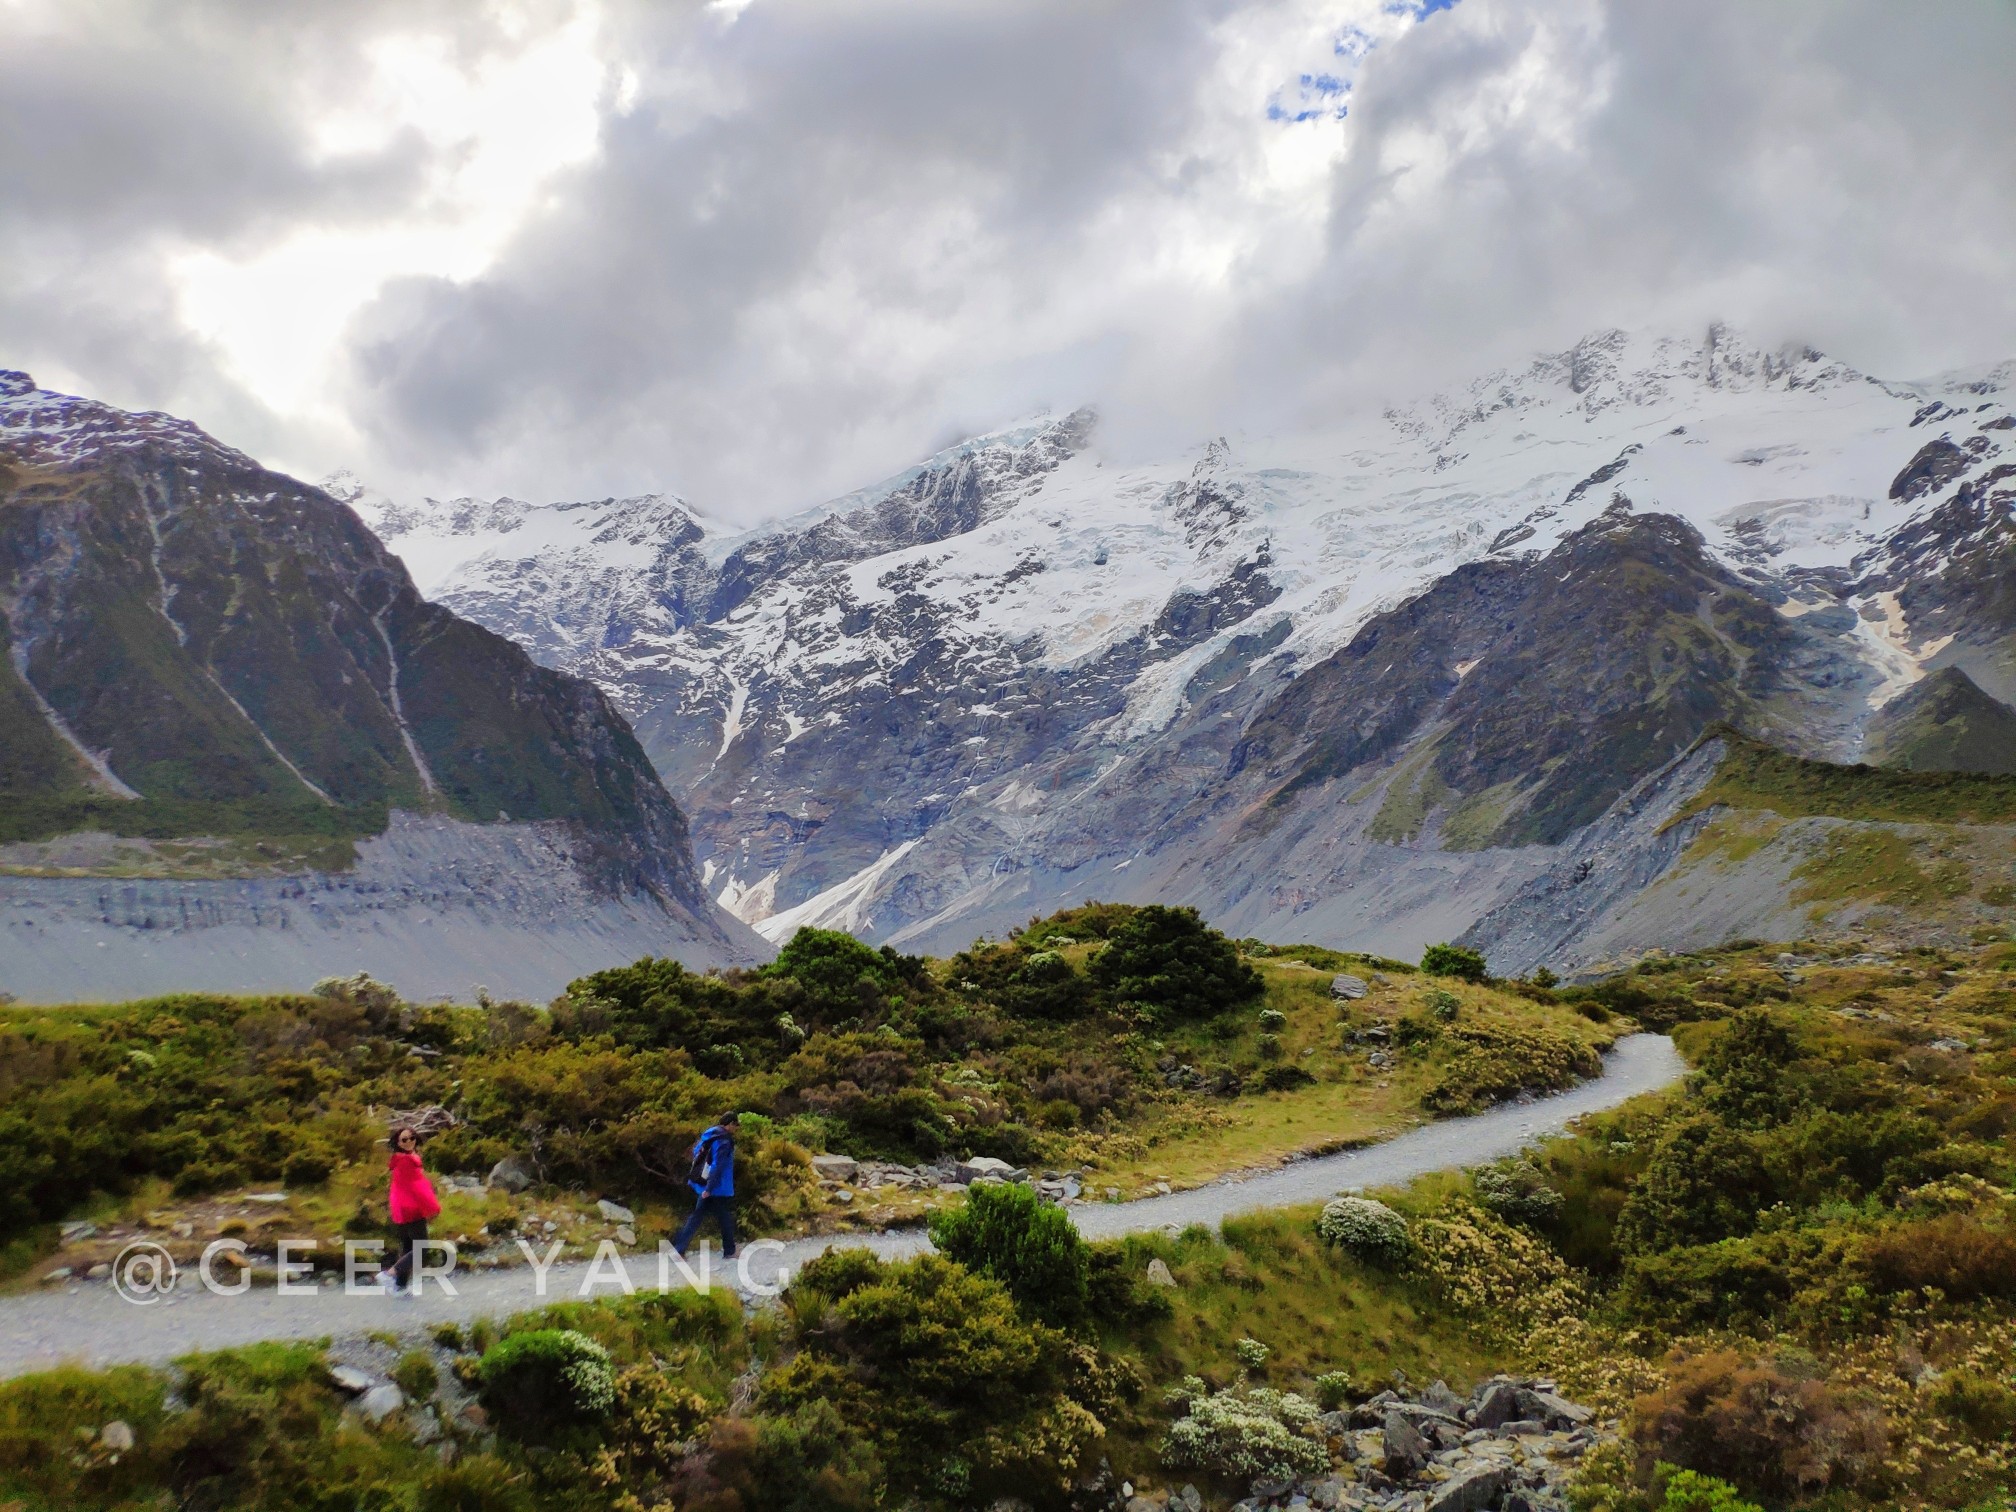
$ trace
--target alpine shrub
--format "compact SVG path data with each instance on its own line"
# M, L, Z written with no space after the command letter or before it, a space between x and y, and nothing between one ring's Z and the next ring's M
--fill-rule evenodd
M1548 1184L1543 1174L1531 1160L1504 1160L1478 1170L1473 1178L1479 1202L1485 1209L1502 1218L1530 1226L1544 1225L1559 1215L1564 1204L1563 1194Z
M1654 1472L1663 1482L1664 1493L1659 1512L1764 1512L1759 1505L1743 1498L1736 1487L1720 1479L1661 1463Z
M1262 1388L1210 1393L1201 1378L1186 1377L1183 1385L1170 1393L1170 1400L1186 1413L1171 1425L1159 1450L1168 1468L1222 1474L1241 1481L1320 1474L1330 1466L1326 1446L1311 1436L1319 1413L1316 1405L1299 1395Z
M1487 974L1486 958L1474 949L1446 943L1429 945L1424 952L1421 964L1422 971L1431 975L1453 977L1474 982L1483 982Z
M1242 961L1230 939L1205 924L1196 909L1148 905L1140 908L1115 927L1106 946L1092 959L1089 970L1093 982L1114 1002L1137 1002L1175 1019L1204 1019L1259 996L1264 985L1259 973Z
M1406 1259L1412 1247L1405 1220L1398 1213L1375 1200L1347 1195L1327 1203L1316 1221L1317 1236L1327 1245L1344 1250L1355 1258L1375 1264L1397 1265Z
M808 927L799 929L766 970L773 975L789 977L801 985L814 1004L829 1013L845 1015L876 1003L885 991L899 987L910 963L892 950L877 950L845 932Z
M1090 1268L1088 1247L1062 1209L1042 1202L1030 1188L1017 1182L970 1186L964 1206L935 1214L929 1226L933 1243L941 1253L965 1267L1002 1285L1025 1314L1058 1328L1077 1329L1087 1322Z
M593 1420L606 1414L615 1401L615 1380L608 1352L598 1343L575 1330L533 1330L509 1335L484 1354L478 1368L483 1404L503 1428L522 1439L537 1441L559 1429Z

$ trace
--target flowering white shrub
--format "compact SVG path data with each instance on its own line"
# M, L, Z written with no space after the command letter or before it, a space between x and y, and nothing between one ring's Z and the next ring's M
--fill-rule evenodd
M1343 1250L1362 1260L1391 1265L1406 1259L1412 1247L1405 1219L1385 1205L1367 1198L1346 1196L1335 1199L1324 1207L1315 1224L1318 1237L1326 1244Z
M1190 1376L1169 1397L1188 1411L1172 1424L1161 1445L1162 1462L1171 1469L1214 1472L1243 1480L1317 1474L1329 1468L1327 1447L1312 1435L1319 1414L1316 1405L1299 1395L1262 1388L1210 1393L1202 1380Z
M1235 1343L1235 1354L1243 1366L1249 1370L1256 1370L1264 1365L1271 1352L1268 1346L1259 1340L1248 1338L1242 1338Z

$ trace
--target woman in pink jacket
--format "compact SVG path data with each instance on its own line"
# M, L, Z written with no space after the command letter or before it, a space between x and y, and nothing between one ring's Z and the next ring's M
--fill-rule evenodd
M389 1211L397 1256L393 1263L378 1273L379 1284L396 1296L410 1283L418 1246L428 1241L428 1220L439 1215L440 1204L423 1167L419 1151L419 1136L412 1127L396 1125L391 1132Z

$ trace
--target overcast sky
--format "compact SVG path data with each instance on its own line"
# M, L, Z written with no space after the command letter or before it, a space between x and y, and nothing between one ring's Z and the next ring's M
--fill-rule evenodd
M311 478L344 466L398 497L469 492L549 499L664 490L743 523L861 486L943 443L1047 407L1100 404L1112 449L1175 450L1218 430L1282 428L1475 373L1611 324L1688 330L1719 316L1771 341L1801 339L1888 377L2016 357L2016 7L2007 0L1407 0L524 0L0 0L0 360L53 386L190 416L233 444Z

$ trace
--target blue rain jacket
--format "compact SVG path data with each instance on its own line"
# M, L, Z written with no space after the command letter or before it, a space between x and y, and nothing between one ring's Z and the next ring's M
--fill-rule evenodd
M689 1181L690 1185L701 1198L734 1196L734 1146L731 1134L725 1127L717 1125L705 1130L693 1148L693 1156L699 1167L701 1179Z

